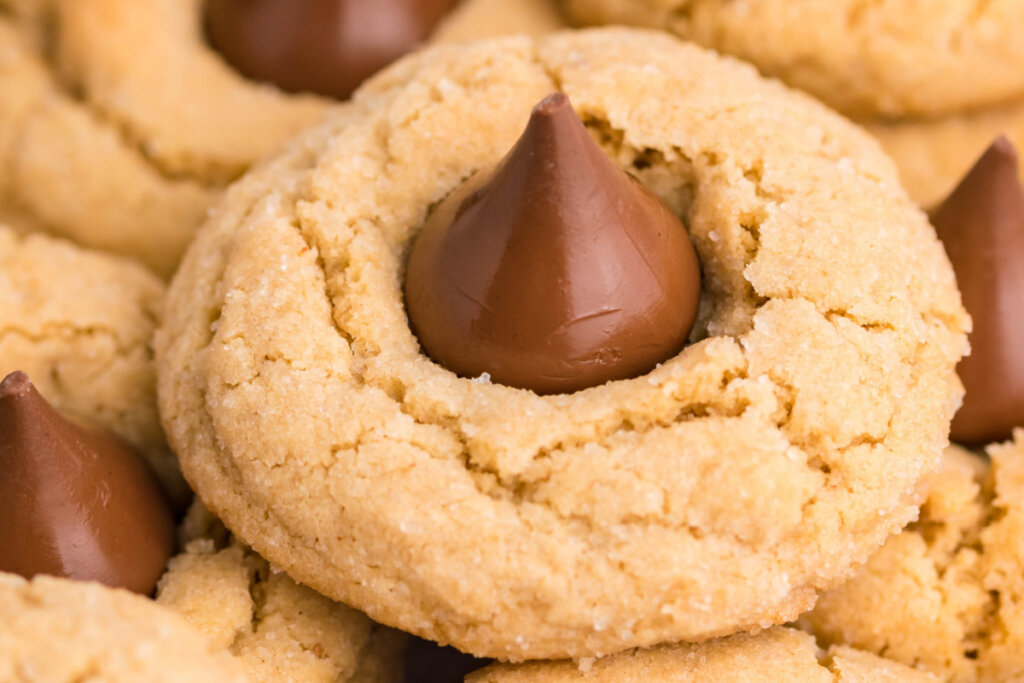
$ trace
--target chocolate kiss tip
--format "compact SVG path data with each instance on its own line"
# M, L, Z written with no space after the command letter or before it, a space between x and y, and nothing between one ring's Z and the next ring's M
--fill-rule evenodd
M989 149L998 151L1000 153L1016 160L1018 155L1015 147L1005 134L1000 134L992 143Z
M17 396L23 395L31 389L33 385L27 374L22 371L14 371L7 375L0 384L0 397Z
M533 112L536 115L542 115L551 116L567 110L571 112L572 110L568 96L564 93L560 92L554 92L547 96L539 103L534 107Z

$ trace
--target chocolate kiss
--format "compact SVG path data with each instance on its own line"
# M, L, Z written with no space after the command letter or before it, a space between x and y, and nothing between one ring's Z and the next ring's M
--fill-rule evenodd
M951 439L970 446L1009 439L1015 426L1024 426L1024 318L1024 192L1017 171L1018 159L1012 144L1002 136L991 145L948 198L932 213L932 221L953 265L966 309L973 318L974 328L970 336L971 354L960 362L957 369L966 389L965 402L953 419Z
M233 67L248 78L272 83L289 92L311 92L344 100L367 78L423 42L456 0L206 0L206 30L210 42Z
M684 226L660 199L614 165L592 139L563 93L549 96L536 107L520 140L495 169L472 176L437 207L418 235L409 259L404 292L411 324L428 356L464 378L488 373L494 382L546 394L571 392L613 380L639 376L680 351L694 322L700 294L699 264Z
M28 577L43 574L93 581L150 595L164 570L173 547L173 518L155 478L139 455L114 436L86 430L64 419L42 398L24 373L14 372L0 384L0 570Z

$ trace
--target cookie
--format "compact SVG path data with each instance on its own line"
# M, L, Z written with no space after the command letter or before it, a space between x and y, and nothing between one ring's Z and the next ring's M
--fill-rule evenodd
M190 496L161 429L155 398L155 374L150 343L159 315L165 286L138 264L83 249L66 242L41 235L20 236L0 225L0 378L16 370L27 372L42 395L61 412L89 420L118 434L144 454L173 500L180 504Z
M841 642L931 670L947 681L1010 681L1024 677L1020 653L1024 644L1024 570L1024 550L1021 545L1024 510L1020 504L1024 475L1024 432L1017 430L1012 442L987 447L990 461L952 445L946 452L940 471L931 478L929 494L919 520L885 545L848 584L824 595L805 621L826 640Z
M700 44L754 63L764 73L807 91L843 113L865 117L935 116L1000 104L1024 96L1024 48L1017 29L1024 21L1024 6L1015 0L998 0L980 5L945 1L865 3L854 0L819 2L812 0L695 0L561 0L568 17L582 24L625 24L663 29Z
M177 614L156 605L149 599L96 584L41 577L30 582L8 574L0 574L0 680L27 683L41 681L60 683L78 681L133 682L141 680L195 682L241 682L249 680L240 664L227 654L212 647L206 639Z
M187 476L210 509L256 551L306 585L366 612L376 620L477 655L508 659L586 657L638 646L711 637L793 619L916 514L914 486L938 461L961 389L951 370L965 348L965 319L948 262L926 219L900 189L894 167L869 136L815 102L759 77L753 69L658 33L618 29L440 47L397 63L362 89L345 120L301 136L284 155L234 185L190 250L170 291L166 318L156 338L161 416ZM686 225L701 261L704 289L690 345L646 374L573 393L545 396L455 374L423 355L403 308L403 265L410 243L434 206L475 172L493 165L514 146L536 102L556 89L566 93L609 159L647 185Z
M924 207L931 209L944 199L991 142L999 135L1005 135L1019 148L1024 148L1024 101L1000 107L968 114L948 116L932 120L912 120L883 123L868 123L864 126L876 137L898 166L902 183L912 198Z
M373 624L365 615L330 600L295 582L227 534L198 503L191 508L181 530L186 549L171 560L168 570L159 583L156 602L182 614L189 623L208 637L213 647L229 651L244 664L253 681L293 681L335 683L383 683L400 681L402 634Z
M138 259L159 274L169 278L197 226L224 186L304 127L321 120L336 104L323 97L286 93L240 75L208 45L202 31L203 2L168 0L140 3L129 0L95 0L48 2L5 0L0 3L0 214L85 245ZM503 3L503 24L492 21L490 0L466 0L438 30L438 39L462 40L494 32L543 31L556 27L557 16L539 0L519 0Z
M915 683L938 682L937 678L890 661L846 647L833 647L826 652L819 649L811 636L795 629L778 627L756 635L739 635L695 645L665 645L649 650L628 651L591 662L577 664L572 662L534 662L517 665L497 664L468 676L466 683L568 683L574 681L590 681L596 683L644 683L650 681L677 681L681 683L775 683L782 681L797 683L841 683L868 682Z
M191 178L173 177L152 166L141 148L125 138L117 123L84 105L68 92L28 41L25 33L0 16L0 212L32 228L65 237L83 245L138 259L162 276L169 276L217 191Z

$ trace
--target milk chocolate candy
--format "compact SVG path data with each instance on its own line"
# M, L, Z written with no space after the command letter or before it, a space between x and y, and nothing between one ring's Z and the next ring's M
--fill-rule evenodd
M496 168L480 172L461 185L434 210L415 241L408 262L405 291L409 320L425 352L435 361L464 378L489 374L491 381L544 394L565 393L640 375L681 351L695 318L700 294L700 273L696 255L683 224L658 197L613 164L591 137L564 94L546 97L534 110L523 136Z
M173 518L156 479L140 456L116 436L78 426L61 416L41 397L25 374L18 371L7 376L0 386L0 570L28 577L40 574L92 581L145 594L151 594L173 550Z
M286 91L315 93L339 99L346 99L364 80L423 42L456 0L206 0L206 30L210 43L240 73L254 80L271 83Z
M1009 439L1015 426L1024 426L1024 261L1024 190L1019 179L1017 154L1010 142L1002 136L991 145L948 198L932 213L932 221L953 265L966 308L973 319L973 330L969 337L972 351L956 368L966 388L964 403L953 419L951 440L968 445L978 445Z

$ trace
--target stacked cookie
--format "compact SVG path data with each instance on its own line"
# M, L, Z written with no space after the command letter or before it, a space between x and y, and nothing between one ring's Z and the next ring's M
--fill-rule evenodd
M79 580L1 577L0 610L18 626L0 630L0 680L140 679L163 670L189 680L442 681L442 663L401 671L405 634L495 661L467 681L1012 680L1018 672L1013 489L1018 446L991 447L995 464L945 446L964 389L955 373L970 325L953 272L977 327L971 343L1007 363L963 364L968 431L1015 401L1015 383L972 413L994 377L1016 379L1012 329L999 310L977 305L992 293L1019 298L1012 267L993 269L965 235L983 234L1012 254L1024 211L1012 147L999 142L933 217L950 257L872 137L819 102L759 75L754 68L659 32L615 28L434 46L406 57L349 94L366 75L414 44L507 28L486 2L448 3L266 3L0 0L3 132L0 212L28 232L43 228L131 257L174 279L168 290L136 264L35 235L0 232L0 372L13 371L0 387L0 484L0 571ZM984 87L932 82L914 44L891 50L908 68L866 80L838 43L817 64L795 57L797 83L822 95L838 73L837 104L870 115L941 115L930 103L948 96L951 108L987 105L1015 88L1016 70L994 71ZM741 46L760 9L709 2L677 7L607 2L568 4L573 13L613 11ZM772 40L747 58L781 58L801 9L790 3L767 14ZM382 45L345 24L346 12L388 12L407 12ZM522 0L517 14L539 31L557 22L550 3ZM1007 438L1020 418L1013 407L993 432L958 440L973 446ZM80 141L62 163L42 154L72 128ZM994 38L986 35L963 65L982 71ZM877 602L879 584L892 589L900 606ZM76 170L112 158L111 175ZM452 679L487 663L462 660ZM111 239L79 220L114 228ZM852 19L870 25L870 7Z

